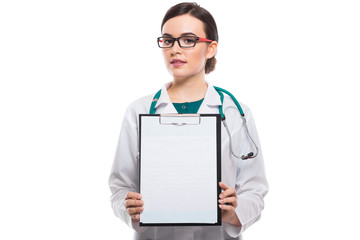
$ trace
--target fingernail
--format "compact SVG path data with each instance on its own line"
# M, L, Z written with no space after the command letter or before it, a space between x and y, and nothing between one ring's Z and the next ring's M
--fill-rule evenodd
M223 195L221 193L220 198L223 198Z
M219 200L220 204L221 203L225 202L223 200Z

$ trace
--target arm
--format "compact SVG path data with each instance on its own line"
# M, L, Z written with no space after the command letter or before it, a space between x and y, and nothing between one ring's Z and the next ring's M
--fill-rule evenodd
M263 199L268 191L268 184L266 179L263 158L261 148L254 121L251 112L247 109L246 115L249 132L259 148L259 153L257 157L253 159L244 160L238 159L238 166L236 176L235 188L237 197L237 206L235 209L235 213L229 222L224 222L224 228L231 237L237 237L256 221L260 219L261 213L264 207L264 203ZM241 127L239 142L236 142L237 146L241 145L242 154L248 153L253 147L245 133L245 129Z
M132 220L130 215L127 212L124 204L126 196L128 192L139 192L138 158L137 160L138 148L138 135L136 113L129 106L125 113L119 138L115 156L109 179L109 186L112 194L110 199L112 208L116 216L118 217L130 227L139 232L145 231L148 227L139 227L139 221Z

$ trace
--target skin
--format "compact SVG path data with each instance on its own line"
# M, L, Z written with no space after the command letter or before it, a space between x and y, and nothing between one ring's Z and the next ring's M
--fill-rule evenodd
M171 101L174 102L188 102L200 100L204 97L207 89L207 85L205 81L205 68L206 60L211 58L215 55L217 47L217 42L213 41L212 43L202 42L197 42L194 48L181 48L176 41L171 49L162 49L162 51L166 67L173 78L173 82L171 86L167 91ZM170 19L164 24L162 31L162 35L168 34L176 38L185 33L192 33L197 36L202 38L206 38L205 27L202 21L188 14L184 14ZM177 67L174 66L169 62L173 59L180 59L186 62L183 66Z
M180 47L176 41L173 47L168 49L162 49L166 67L173 78L173 82L171 86L168 90L169 97L172 102L186 102L197 101L204 97L207 90L207 85L205 81L205 64L207 59L211 58L215 55L218 42L214 41L210 43L202 42L197 42L195 47L186 49ZM170 19L163 25L162 34L167 34L176 38L185 33L192 33L201 38L206 38L204 23L191 15L185 14ZM236 190L227 186L223 183L219 181L219 185L223 191L220 195L219 205L222 215L222 221L235 225L242 226L235 212L237 205L237 199ZM140 217L140 213L144 210L144 203L141 194L134 192L128 192L125 199L125 206L133 221L139 221ZM181 59L187 63L179 67L174 66L169 62L173 59ZM226 202L230 205L225 205Z

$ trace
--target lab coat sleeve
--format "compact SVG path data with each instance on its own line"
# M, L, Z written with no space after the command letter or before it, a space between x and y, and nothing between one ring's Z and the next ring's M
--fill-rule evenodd
M236 177L235 187L237 194L237 205L235 212L242 226L237 226L227 223L223 224L226 231L231 237L237 237L243 233L247 228L260 219L262 211L264 207L264 198L268 191L268 184L266 179L264 166L263 157L259 140L254 120L249 109L247 109L246 117L249 131L251 136L259 148L259 152L256 158L246 160L238 159L238 165ZM254 149L250 143L243 127L240 131L240 147L242 143L242 154L246 154Z
M125 223L136 231L141 232L145 231L148 227L140 227L138 221L133 221L127 212L124 203L127 192L139 192L138 157L137 159L138 151L138 140L137 115L133 109L129 106L126 110L121 129L117 147L108 183L112 194L110 198L111 205L115 215L121 219Z

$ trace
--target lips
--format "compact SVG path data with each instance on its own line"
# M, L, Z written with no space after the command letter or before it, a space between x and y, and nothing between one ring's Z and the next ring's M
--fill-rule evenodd
M169 62L172 64L177 63L185 63L185 61L178 59L173 59Z
M170 62L170 64L174 67L179 67L183 66L186 62L182 60L178 59L172 59Z

